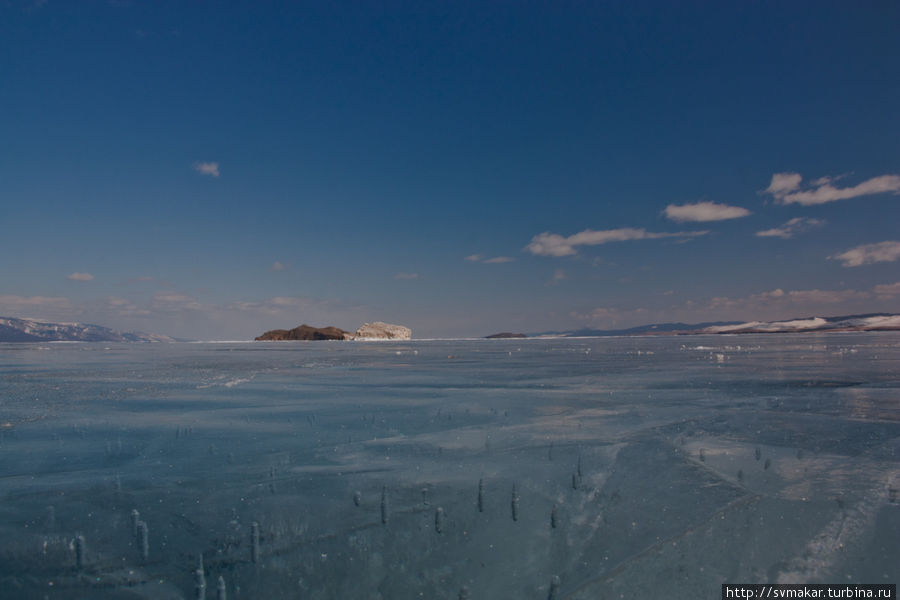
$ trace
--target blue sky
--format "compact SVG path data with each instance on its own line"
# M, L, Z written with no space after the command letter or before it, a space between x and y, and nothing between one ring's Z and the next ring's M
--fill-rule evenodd
M69 320L203 339L247 339L267 329L308 323L353 329L369 320L408 324L416 337L485 335L496 332L625 327L652 322L768 319L900 310L900 5L894 2L646 3L392 2L388 3L86 2L0 1L0 315Z

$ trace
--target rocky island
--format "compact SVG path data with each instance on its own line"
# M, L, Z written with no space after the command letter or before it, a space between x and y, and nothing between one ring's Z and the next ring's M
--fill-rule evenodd
M256 341L308 341L331 340L407 340L411 339L411 330L405 326L389 324L383 322L366 323L353 333L333 326L319 328L304 324L290 330L278 329L268 331L254 339Z
M352 337L352 334L339 328L331 326L320 328L313 327L307 324L303 324L290 330L278 329L268 331L261 335L255 338L255 341L303 341L326 340L341 340L348 339L348 336Z
M500 332L502 333L496 333L491 335L485 336L485 339L514 339L525 338L528 336L522 333Z

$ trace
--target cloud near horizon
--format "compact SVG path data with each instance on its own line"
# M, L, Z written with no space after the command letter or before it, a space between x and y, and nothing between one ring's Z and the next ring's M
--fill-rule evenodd
M274 272L283 271L287 269L287 266L283 263L279 261L274 261L269 268L269 270Z
M532 254L540 256L563 257L577 254L576 246L589 246L624 241L667 238L681 238L686 240L695 237L707 235L710 231L656 232L649 232L642 228L622 228L602 231L587 229L567 237L548 232L535 235L525 249Z
M666 322L698 323L712 321L768 321L817 316L832 316L865 312L897 312L890 309L900 297L900 282L888 284L880 284L864 290L847 289L839 290L806 289L798 290L786 290L779 288L739 297L718 296L702 300L687 300L678 304L658 308L605 306L586 311L570 311L569 317L588 326L606 328L620 328ZM881 306L872 304L880 302Z
M844 267L854 267L881 262L893 262L900 259L900 241L885 241L883 242L863 245L852 248L842 253L828 257L831 259L842 261Z
M680 205L670 204L663 211L667 219L678 222L711 222L746 217L752 213L745 208L710 202L699 202Z
M85 282L94 280L94 276L92 274L84 272L85 273L79 272L74 272L67 276L68 280Z
M68 298L62 297L32 296L22 296L7 294L0 294L0 310L4 310L8 307L12 306L25 307L44 307L67 308L72 306L71 302Z
M795 234L803 232L815 227L824 225L825 221L820 219L801 217L791 219L778 227L766 230L759 231L754 234L758 237L778 237L784 239L792 238Z
M194 170L201 174L211 176L216 178L220 176L219 163L215 162L196 162L193 166Z
M773 173L770 185L762 192L773 196L779 204L799 204L805 206L816 205L868 195L887 193L900 194L900 175L887 174L868 179L854 186L839 188L832 184L840 177L823 177L815 180L804 190L801 186L803 178L800 173Z

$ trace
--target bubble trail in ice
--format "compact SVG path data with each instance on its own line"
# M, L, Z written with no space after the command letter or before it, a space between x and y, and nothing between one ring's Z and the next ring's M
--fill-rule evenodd
M85 555L86 549L85 540L82 535L77 535L74 539L74 548L76 561L76 565L79 570L84 568L85 564Z
M484 511L484 490L483 479L479 479L478 488L477 505L479 513Z
M519 497L517 489L516 484L513 484L512 488L511 501L511 515L513 521L518 521L519 514Z
M138 521L138 546L141 554L141 558L146 561L149 556L149 533L147 524L143 521Z
M258 522L254 521L251 525L251 561L254 563L258 563L260 554L260 531Z
M388 499L387 490L386 486L383 486L382 490L380 507L381 515L381 521L385 526L388 522Z
M205 600L206 596L206 586L207 588L203 563L202 555L201 553L198 567L195 571L195 596L196 600Z
M226 584L223 577L219 575L217 585L217 594L216 596L217 600L227 600Z
M548 600L557 600L559 597L560 577L556 576L552 576L548 596Z
M444 519L444 509L441 507L437 507L435 511L435 531L439 534L443 533Z

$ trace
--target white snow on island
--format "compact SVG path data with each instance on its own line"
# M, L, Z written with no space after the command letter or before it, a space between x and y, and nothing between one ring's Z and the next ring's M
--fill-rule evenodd
M357 329L352 339L363 341L376 340L411 340L411 329L401 325L395 325L378 321L373 323L366 323Z

